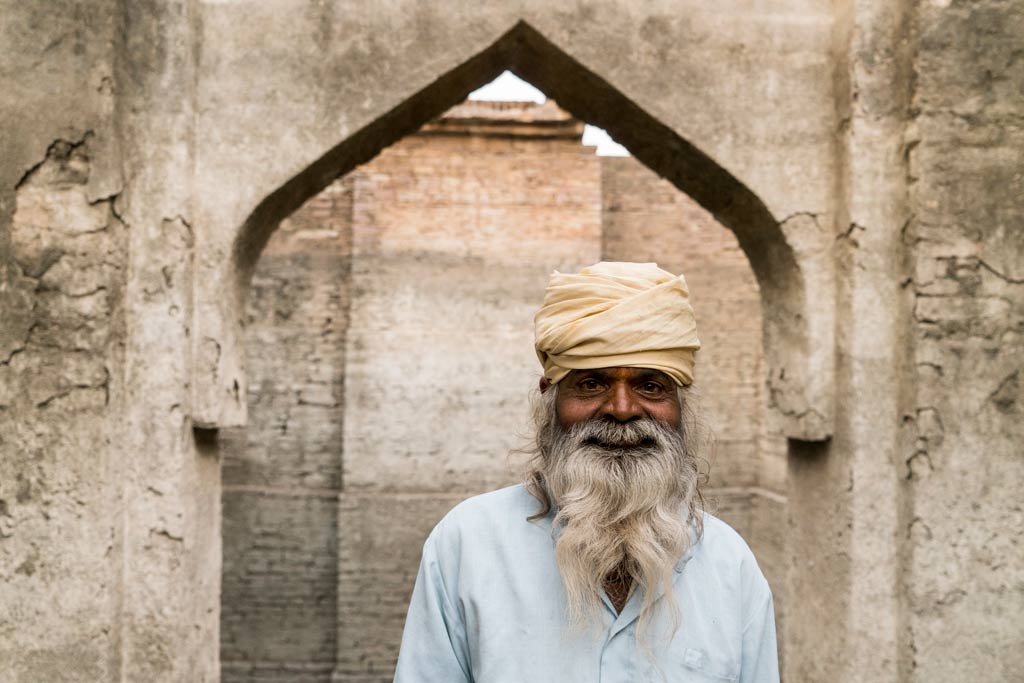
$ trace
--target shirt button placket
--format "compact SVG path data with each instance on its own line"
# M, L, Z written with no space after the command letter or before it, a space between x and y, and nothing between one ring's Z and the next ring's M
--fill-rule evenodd
M633 668L631 658L627 656L626 647L631 636L632 627L628 627L618 632L610 631L601 653L600 672L600 683L636 683L633 677Z
M598 679L599 683L613 683L611 676L611 668L608 661L610 649L610 645L613 638L611 629L606 634L605 640L602 646L599 661Z

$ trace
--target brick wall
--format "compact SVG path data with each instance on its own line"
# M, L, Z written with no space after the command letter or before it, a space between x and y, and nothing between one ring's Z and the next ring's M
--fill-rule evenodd
M334 665L337 636L337 499L340 488L343 439L345 337L348 327L352 181L347 178L330 186L282 223L265 250L249 291L246 345L249 386L249 427L223 434L223 563L221 630L222 681L226 682L328 681Z

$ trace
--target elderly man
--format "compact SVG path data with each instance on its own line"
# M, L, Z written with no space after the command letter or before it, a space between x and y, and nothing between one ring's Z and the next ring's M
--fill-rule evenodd
M428 537L407 618L396 676L396 683L623 683L639 681L731 681L765 683L778 680L772 594L748 547L732 529L701 509L696 461L698 423L689 394L698 342L686 281L650 264L601 262L576 274L553 273L536 321L536 350L545 371L535 408L536 442L524 484L469 499L452 510Z

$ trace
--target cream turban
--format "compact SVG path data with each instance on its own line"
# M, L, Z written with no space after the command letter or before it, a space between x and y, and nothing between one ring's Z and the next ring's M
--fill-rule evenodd
M543 306L535 317L535 345L546 379L556 384L573 370L612 367L639 367L656 369L669 375L679 386L692 384L695 354L700 347L686 283L682 275L677 277L651 263L600 262L575 274L553 273L547 287Z

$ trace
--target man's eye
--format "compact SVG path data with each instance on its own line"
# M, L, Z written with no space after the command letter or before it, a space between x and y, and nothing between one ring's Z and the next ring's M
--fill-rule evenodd
M661 385L655 382L647 382L642 385L641 390L645 393L650 393L652 394L661 392L665 390Z
M578 387L585 391L595 391L600 388L600 384L596 380L590 379L588 380L584 380L579 383Z

